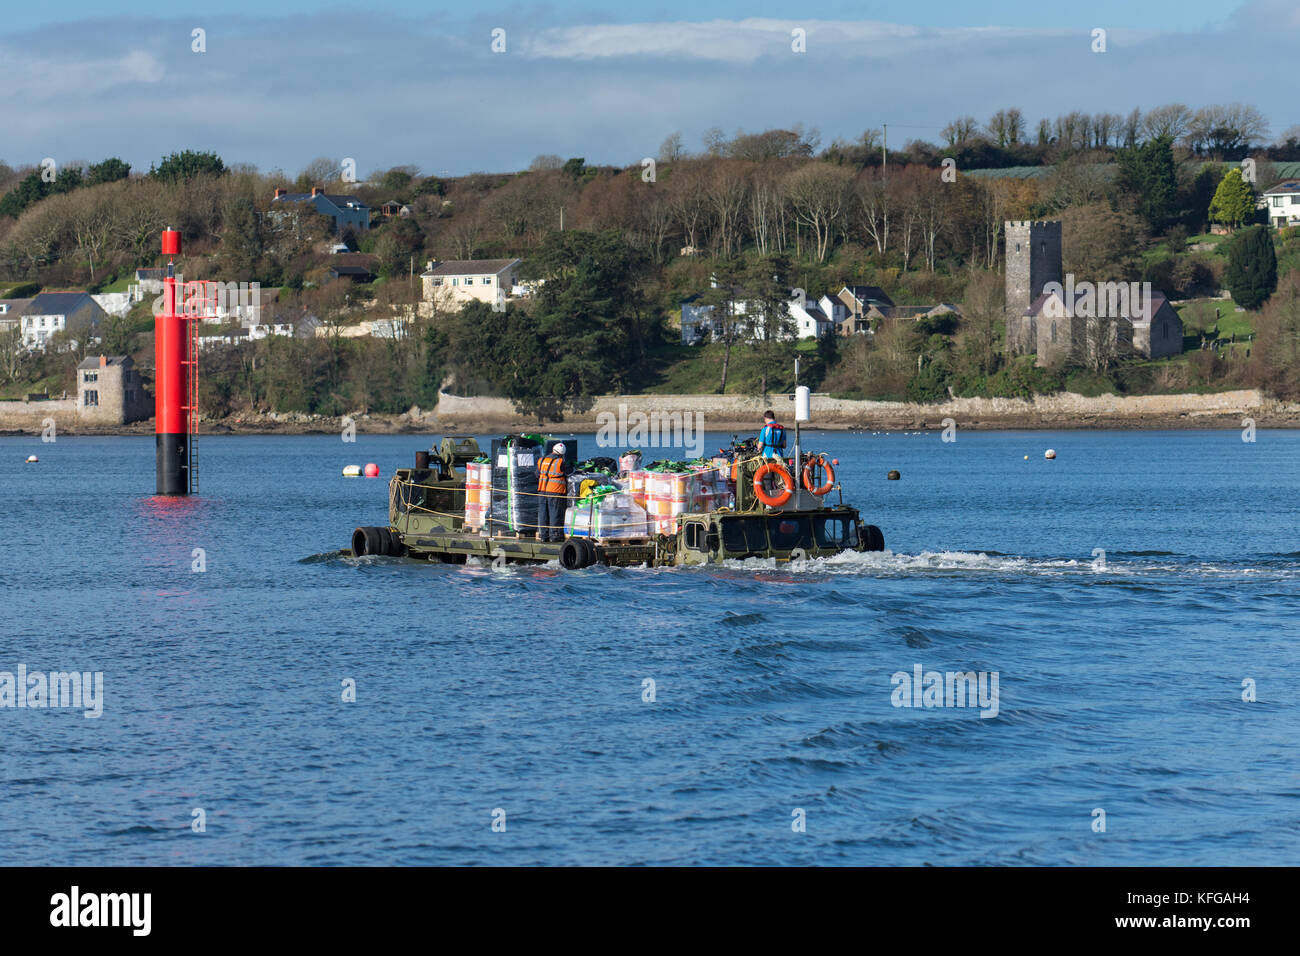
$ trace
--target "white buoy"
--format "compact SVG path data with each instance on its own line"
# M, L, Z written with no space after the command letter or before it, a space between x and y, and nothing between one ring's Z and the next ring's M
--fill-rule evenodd
M38 457L34 454L27 457L24 463L38 463L39 461Z
M362 477L362 466L353 464L344 467L342 473L343 477Z
M1053 449L1048 449L1045 453L1045 459L1052 460L1056 458L1056 451Z

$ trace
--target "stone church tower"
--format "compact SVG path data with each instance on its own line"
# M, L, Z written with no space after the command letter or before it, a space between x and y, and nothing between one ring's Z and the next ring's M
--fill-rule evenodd
M1036 349L1036 338L1033 319L1024 316L1024 312L1050 282L1063 283L1062 258L1062 223L1058 221L1006 221L1004 227L1006 244L1005 275L1006 343L1009 354L1033 353Z

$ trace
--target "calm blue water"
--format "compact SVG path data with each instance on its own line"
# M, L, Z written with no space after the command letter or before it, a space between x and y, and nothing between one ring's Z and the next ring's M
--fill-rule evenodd
M715 863L720 864L1295 864L1300 857L1300 772L1297 767L1300 587L1300 432L1214 432L966 433L947 445L937 435L823 434L806 443L839 456L850 496L884 531L890 552L779 570L759 563L695 570L446 567L396 560L331 558L356 525L384 523L387 476L430 442L420 437L232 437L203 439L203 496L182 502L153 500L153 438L0 439L0 669L103 671L103 717L67 710L0 709L0 863L137 864ZM999 715L983 720L976 709L893 707L890 675L914 669L998 673ZM384 481L341 479L344 464L379 463ZM357 702L341 702L341 680L356 680ZM205 809L206 833L191 832L193 809ZM206 572L192 572L192 549L205 549ZM1092 832L1094 808L1106 811L1106 833ZM1256 681L1258 701L1242 702L1246 678ZM656 702L642 701L644 679L656 681ZM791 830L796 807L806 814L806 833ZM496 808L505 810L506 832L491 829Z

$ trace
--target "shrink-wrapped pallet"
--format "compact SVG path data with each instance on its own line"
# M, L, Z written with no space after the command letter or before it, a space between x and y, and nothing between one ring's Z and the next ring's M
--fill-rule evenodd
M648 520L645 510L633 502L630 495L609 495L601 501L597 509L598 523L595 536L603 540L614 540L632 538L645 538L648 533Z
M504 439L493 439L491 449L491 484L490 527L495 532L507 531L528 534L536 533L539 513L539 467L543 449L540 443L522 436L510 436Z
M595 514L594 507L583 504L576 504L567 509L565 519L565 532L568 537L591 537L591 527Z

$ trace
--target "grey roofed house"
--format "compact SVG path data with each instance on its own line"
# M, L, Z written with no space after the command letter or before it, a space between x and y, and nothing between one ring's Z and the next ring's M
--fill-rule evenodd
M335 279L348 279L354 282L373 282L376 277L371 270L363 266L340 265L330 268L330 276Z
M77 365L77 414L82 420L104 424L120 424L148 418L152 412L152 403L130 355L89 355Z
M1271 187L1265 191L1264 195L1279 194L1300 194L1300 180L1288 180Z
M850 316L861 316L872 305L879 307L893 307L893 301L880 287L865 285L844 286L837 297L848 307Z
M316 211L331 218L336 232L340 232L349 227L361 230L370 229L370 208L354 196L336 194L327 194L319 187L313 187L310 193L289 193L283 189L276 189L272 203L307 203L313 205Z
M105 356L94 355L84 359L78 364L78 369L97 369L105 367L131 367L134 363L127 355Z
M8 299L0 299L0 330L18 327L21 316L33 300L32 298L10 298Z
M1264 191L1260 197L1260 203L1266 210L1269 224L1278 229L1300 224L1300 179L1291 179L1283 181Z
M34 297L20 316L20 321L24 342L28 347L43 348L52 336L60 331L94 333L107 314L87 291L69 291L65 292L43 292Z
M485 274L490 275L498 274L508 267L519 262L516 257L506 259L470 260L454 260L437 263L431 268L426 270L422 275L435 277Z

